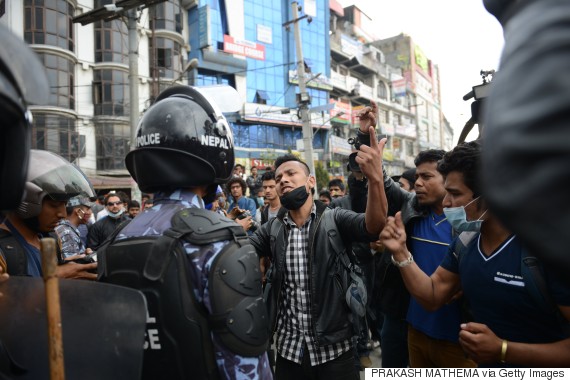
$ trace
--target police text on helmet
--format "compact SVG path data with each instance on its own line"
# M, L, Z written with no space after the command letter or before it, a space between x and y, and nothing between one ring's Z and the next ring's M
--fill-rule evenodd
M160 133L152 133L150 134L144 135L137 137L136 141L136 145L137 147L150 145L160 144Z
M204 145L214 147L220 147L218 148L228 149L228 144L227 139L218 137L216 136L201 135L201 144Z

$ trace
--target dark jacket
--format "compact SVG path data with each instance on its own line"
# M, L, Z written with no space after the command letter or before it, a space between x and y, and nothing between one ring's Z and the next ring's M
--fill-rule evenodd
M332 248L327 232L320 223L324 210L328 208L321 201L315 201L316 207L316 217L311 224L309 234L309 240L310 252L309 256L311 317L313 321L313 332L319 346L337 343L349 338L353 335L353 329L348 317L350 312L345 299L345 292L341 287L339 282L335 281L335 274L338 269L336 253ZM250 239L259 256L269 256L272 262L272 266L268 275L268 281L270 285L266 290L267 305L270 319L270 326L275 330L282 286L284 279L285 260L288 244L288 229L282 221L288 210L281 209L277 217L272 219L256 231ZM335 222L345 247L350 247L351 241L374 241L377 237L366 233L365 215L342 209L335 213Z
M391 253L386 251L377 259L376 274L376 283L373 297L378 300L380 310L384 313L396 318L405 319L409 303L409 293L406 288L398 268L391 263ZM405 226L408 239L407 244L409 248L409 241L414 224L419 220L427 215L427 210L419 206L417 200L415 193L411 193L404 190L390 177L384 172L384 186L389 209L389 215L394 215L397 211L402 211L402 220Z
M570 204L568 200L570 141L569 135L570 113L570 68L568 64L570 49L567 37L570 33L570 2L562 0L485 0L485 7L503 23L505 42L501 62L501 68L494 76L489 97L485 99L484 120L485 145L482 154L481 171L485 196L492 213L498 217L505 226L519 237L527 248L549 266L548 270L554 270L566 277L570 270L570 256L567 251L570 244Z
M269 219L269 208L271 208L267 205L268 206L264 206L261 210L261 219L260 224L262 225L266 223ZM278 215L280 211L283 210L285 209L281 206L278 211Z
M101 219L91 226L88 233L87 240L87 247L96 250L108 237L112 235L115 230L119 225L125 221L131 219L124 213L118 218L112 218L107 216Z

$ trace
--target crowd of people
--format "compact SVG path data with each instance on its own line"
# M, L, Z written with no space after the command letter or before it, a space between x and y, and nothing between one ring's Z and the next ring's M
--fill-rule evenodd
M262 170L235 164L232 131L218 103L194 86L173 86L163 91L141 118L136 136L160 136L137 146L125 156L125 165L143 193L140 202L117 190L98 195L82 170L52 152L28 149L31 126L29 103L42 101L46 78L27 78L7 57L20 56L34 69L42 66L28 48L0 27L3 44L0 48L0 102L3 132L15 139L2 147L1 167L0 283L10 282L9 276L40 277L43 271L40 256L40 238L53 236L59 244L56 277L89 280L139 289L147 300L147 324L155 326L140 338L144 346L142 378L325 379L356 380L361 369L372 366L369 356L377 340L382 348L382 367L454 367L501 366L562 367L570 365L570 285L563 272L553 266L554 249L544 262L530 241L502 221L509 212L489 206L500 199L500 192L492 192L491 201L479 178L490 179L484 153L485 140L462 143L448 152L431 148L417 153L413 168L391 178L382 167L385 140L376 136L377 107L374 102L360 110L354 157L347 163L348 181L332 178L325 189L319 189L308 165L292 153L279 156L272 167ZM11 375L13 369L0 359L0 377Z

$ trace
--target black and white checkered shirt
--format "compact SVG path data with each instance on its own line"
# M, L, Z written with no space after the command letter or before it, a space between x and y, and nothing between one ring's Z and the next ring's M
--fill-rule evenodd
M289 229L289 239L285 262L285 274L281 294L277 325L277 349L280 356L301 365L304 352L305 342L308 349L312 366L318 365L334 359L351 349L350 339L335 344L324 346L317 346L311 315L310 292L309 249L309 234L310 226L316 217L316 208L314 204L309 217L302 226L298 226L290 219L288 213L284 218L285 227Z

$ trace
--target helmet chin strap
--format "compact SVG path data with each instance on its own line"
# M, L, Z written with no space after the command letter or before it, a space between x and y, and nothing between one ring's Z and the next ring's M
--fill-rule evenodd
M33 217L24 219L21 219L24 224L31 230L38 233L39 233L43 231L40 231L39 222L39 218L36 216Z

